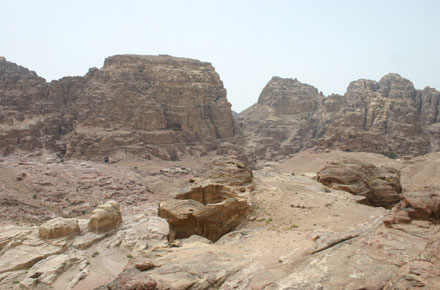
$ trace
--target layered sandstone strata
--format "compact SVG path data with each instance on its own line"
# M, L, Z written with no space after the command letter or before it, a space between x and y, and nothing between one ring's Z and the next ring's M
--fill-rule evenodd
M392 157L402 155L418 155L439 150L440 123L439 112L440 91L428 87L423 90L416 90L411 82L397 74L387 74L379 82L363 79L350 83L345 94L325 96L315 88L293 79L272 78L263 90L256 104L239 114L239 122L247 142L248 156L255 160L261 158L271 160L276 160L305 149L313 148L318 149L330 148L348 151L358 151L384 153Z
M0 143L0 150L7 154L17 149L29 150L38 149L45 149L58 152L62 156L103 160L107 156L114 156L127 153L148 158L155 156L165 159L177 159L182 154L199 154L215 149L217 145L234 137L237 131L223 84L211 64L190 59L178 58L164 55L158 56L118 55L106 59L102 69L93 68L83 77L68 77L48 83L37 74L4 59L0 59L0 133L2 137Z
M346 191L352 194L363 196L367 199L367 203L376 206L381 206L386 208L390 208L400 201L400 194L402 191L402 187L400 183L400 172L394 168L380 167L354 159L347 159L330 162L317 173L317 181L334 189Z

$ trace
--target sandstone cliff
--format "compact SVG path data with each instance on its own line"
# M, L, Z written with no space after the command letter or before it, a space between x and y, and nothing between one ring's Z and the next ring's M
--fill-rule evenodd
M362 151L388 154L392 156L401 155L418 155L439 150L440 132L439 108L440 92L428 87L423 90L416 90L411 82L397 74L387 74L379 82L363 79L352 82L343 96L337 95L323 96L316 88L292 79L272 78L263 90L256 104L239 114L239 123L247 142L248 155L253 159L279 159L289 154L311 148L319 149L330 148L348 151Z
M62 156L93 159L100 159L104 156L118 155L129 153L148 158L155 156L165 159L176 159L182 154L200 154L216 148L218 144L234 137L237 131L223 84L211 64L193 60L162 55L158 56L118 55L106 59L102 69L93 68L83 77L68 77L48 83L37 74L4 59L0 59L0 150L7 154L17 149L27 150L42 149L59 152Z

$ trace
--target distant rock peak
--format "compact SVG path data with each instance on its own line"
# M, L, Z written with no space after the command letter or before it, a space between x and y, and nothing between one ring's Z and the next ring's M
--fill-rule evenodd
M325 97L314 87L300 82L295 79L288 79L273 77L262 90L257 104L239 114L239 124L249 145L246 149L250 158L255 160L262 159L276 160L305 149L323 150L330 148L348 151L366 151L394 155L418 155L440 150L440 127L438 114L440 107L440 92L431 88L416 90L412 82L395 73L389 73L378 81L362 79L351 82L343 96L334 94Z

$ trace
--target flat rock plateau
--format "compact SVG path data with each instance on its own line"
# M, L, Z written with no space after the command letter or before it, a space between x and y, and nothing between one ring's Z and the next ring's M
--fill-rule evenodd
M416 91L411 82L396 74L389 74L379 81L359 80L350 84L345 95L324 96L315 88L292 79L273 78L263 90L257 103L236 116L232 112L222 82L211 64L195 60L164 56L117 55L107 58L102 69L92 68L84 77L67 77L49 83L32 71L0 58L0 289L366 289L440 289L440 161L439 92L431 88Z

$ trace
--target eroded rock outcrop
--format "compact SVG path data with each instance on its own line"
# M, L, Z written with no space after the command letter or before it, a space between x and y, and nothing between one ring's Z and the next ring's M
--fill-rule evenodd
M241 197L237 194L229 187L218 184L208 184L208 185L193 188L189 191L178 195L175 199L164 201L160 203L158 213L159 216L166 219L170 227L169 240L187 238L195 234L205 237L210 240L215 241L236 227L247 215L250 211L250 206L246 198Z
M388 216L384 220L384 225L391 226L394 224L406 224L410 223L414 220L422 220L431 222L436 224L440 223L440 195L431 191L422 191L418 192L410 191L402 194L400 202L393 208Z
M380 167L353 159L347 159L328 163L326 166L317 173L317 181L332 188L345 191L355 195L365 196L369 204L376 206L381 206L386 208L390 208L400 201L400 193L403 191L400 183L400 172L396 169L384 167Z
M116 201L111 200L103 204L98 206L92 213L90 218L88 222L88 229L93 232L101 233L109 230L117 228L122 222L122 215L120 210L119 205Z
M278 160L288 155L308 148L323 149L331 148L348 151L357 151L381 153L394 157L400 155L419 155L439 150L440 122L438 115L440 94L437 90L428 87L423 90L416 90L411 82L397 74L387 74L379 82L363 79L350 83L345 94L324 96L316 88L292 79L272 78L263 90L257 104L240 113L238 120L247 144L247 155L254 160L259 159Z
M74 157L101 160L109 156L111 160L122 154L134 154L140 157L149 158L153 156L169 160L178 159L181 154L199 154L215 149L218 144L237 135L235 124L222 82L211 64L190 59L178 58L164 55L158 56L118 55L106 59L102 69L93 68L83 77L68 77L49 83L35 73L1 58L0 63L0 131L0 150L5 154L17 149L27 150L42 149L58 152L60 156Z
M174 199L163 201L159 204L158 215L166 219L169 225L169 239L171 242L176 239L188 238L193 235L199 235L212 241L216 241L221 237L235 228L249 213L251 208L246 196L246 188L252 181L252 171L243 163L233 159L224 158L220 158L206 165L201 175L201 179L191 187L176 195Z
M253 175L251 169L244 163L235 159L229 158L219 158L214 160L201 169L200 178L204 180L209 180L213 182L233 186L239 186L246 185L252 182Z
M59 217L48 221L39 227L39 234L40 238L50 239L69 236L76 234L80 232L79 224L77 219L73 219L63 218Z

